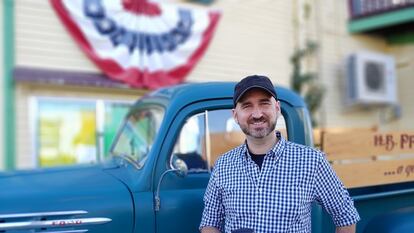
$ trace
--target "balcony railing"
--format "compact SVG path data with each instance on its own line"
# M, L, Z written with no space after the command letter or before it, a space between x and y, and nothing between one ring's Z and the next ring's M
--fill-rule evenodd
M349 0L350 18L354 19L374 15L397 10L404 8L410 7L414 7L414 0Z

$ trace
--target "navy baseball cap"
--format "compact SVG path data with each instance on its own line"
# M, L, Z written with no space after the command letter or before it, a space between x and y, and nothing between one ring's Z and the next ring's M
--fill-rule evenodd
M234 89L233 102L235 107L237 103L244 94L249 90L253 88L260 88L266 91L270 94L277 100L277 95L275 91L274 87L271 81L268 77L260 75L251 75L244 78L239 82L236 85Z

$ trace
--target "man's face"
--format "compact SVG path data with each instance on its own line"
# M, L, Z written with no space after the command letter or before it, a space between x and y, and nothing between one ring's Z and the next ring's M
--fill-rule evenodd
M253 88L244 94L237 104L233 112L233 116L235 120L239 125L243 132L247 135L257 139L266 137L267 136L274 131L276 124L278 115L280 110L280 106L279 102L274 99L269 93L259 88Z

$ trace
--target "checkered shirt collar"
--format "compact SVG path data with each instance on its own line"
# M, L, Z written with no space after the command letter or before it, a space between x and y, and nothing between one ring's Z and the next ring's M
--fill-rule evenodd
M277 131L275 132L278 139L278 141L271 150L267 153L266 152L266 156L268 156L271 158L277 158L279 155L279 157L284 154L282 153L281 153L285 147L286 143L286 142L285 138L281 135L280 131ZM247 145L247 141L245 139L245 142L242 147L242 152L241 154L247 157L249 157L248 149Z

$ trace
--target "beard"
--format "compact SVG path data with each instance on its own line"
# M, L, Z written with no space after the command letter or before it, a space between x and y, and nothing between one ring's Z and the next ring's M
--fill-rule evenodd
M239 125L242 131L247 135L258 139L263 138L267 136L275 130L277 120L271 121L269 121L261 118L259 119L253 119L249 121L246 125ZM267 122L268 124L268 126L257 128L253 126L252 125L256 122Z

